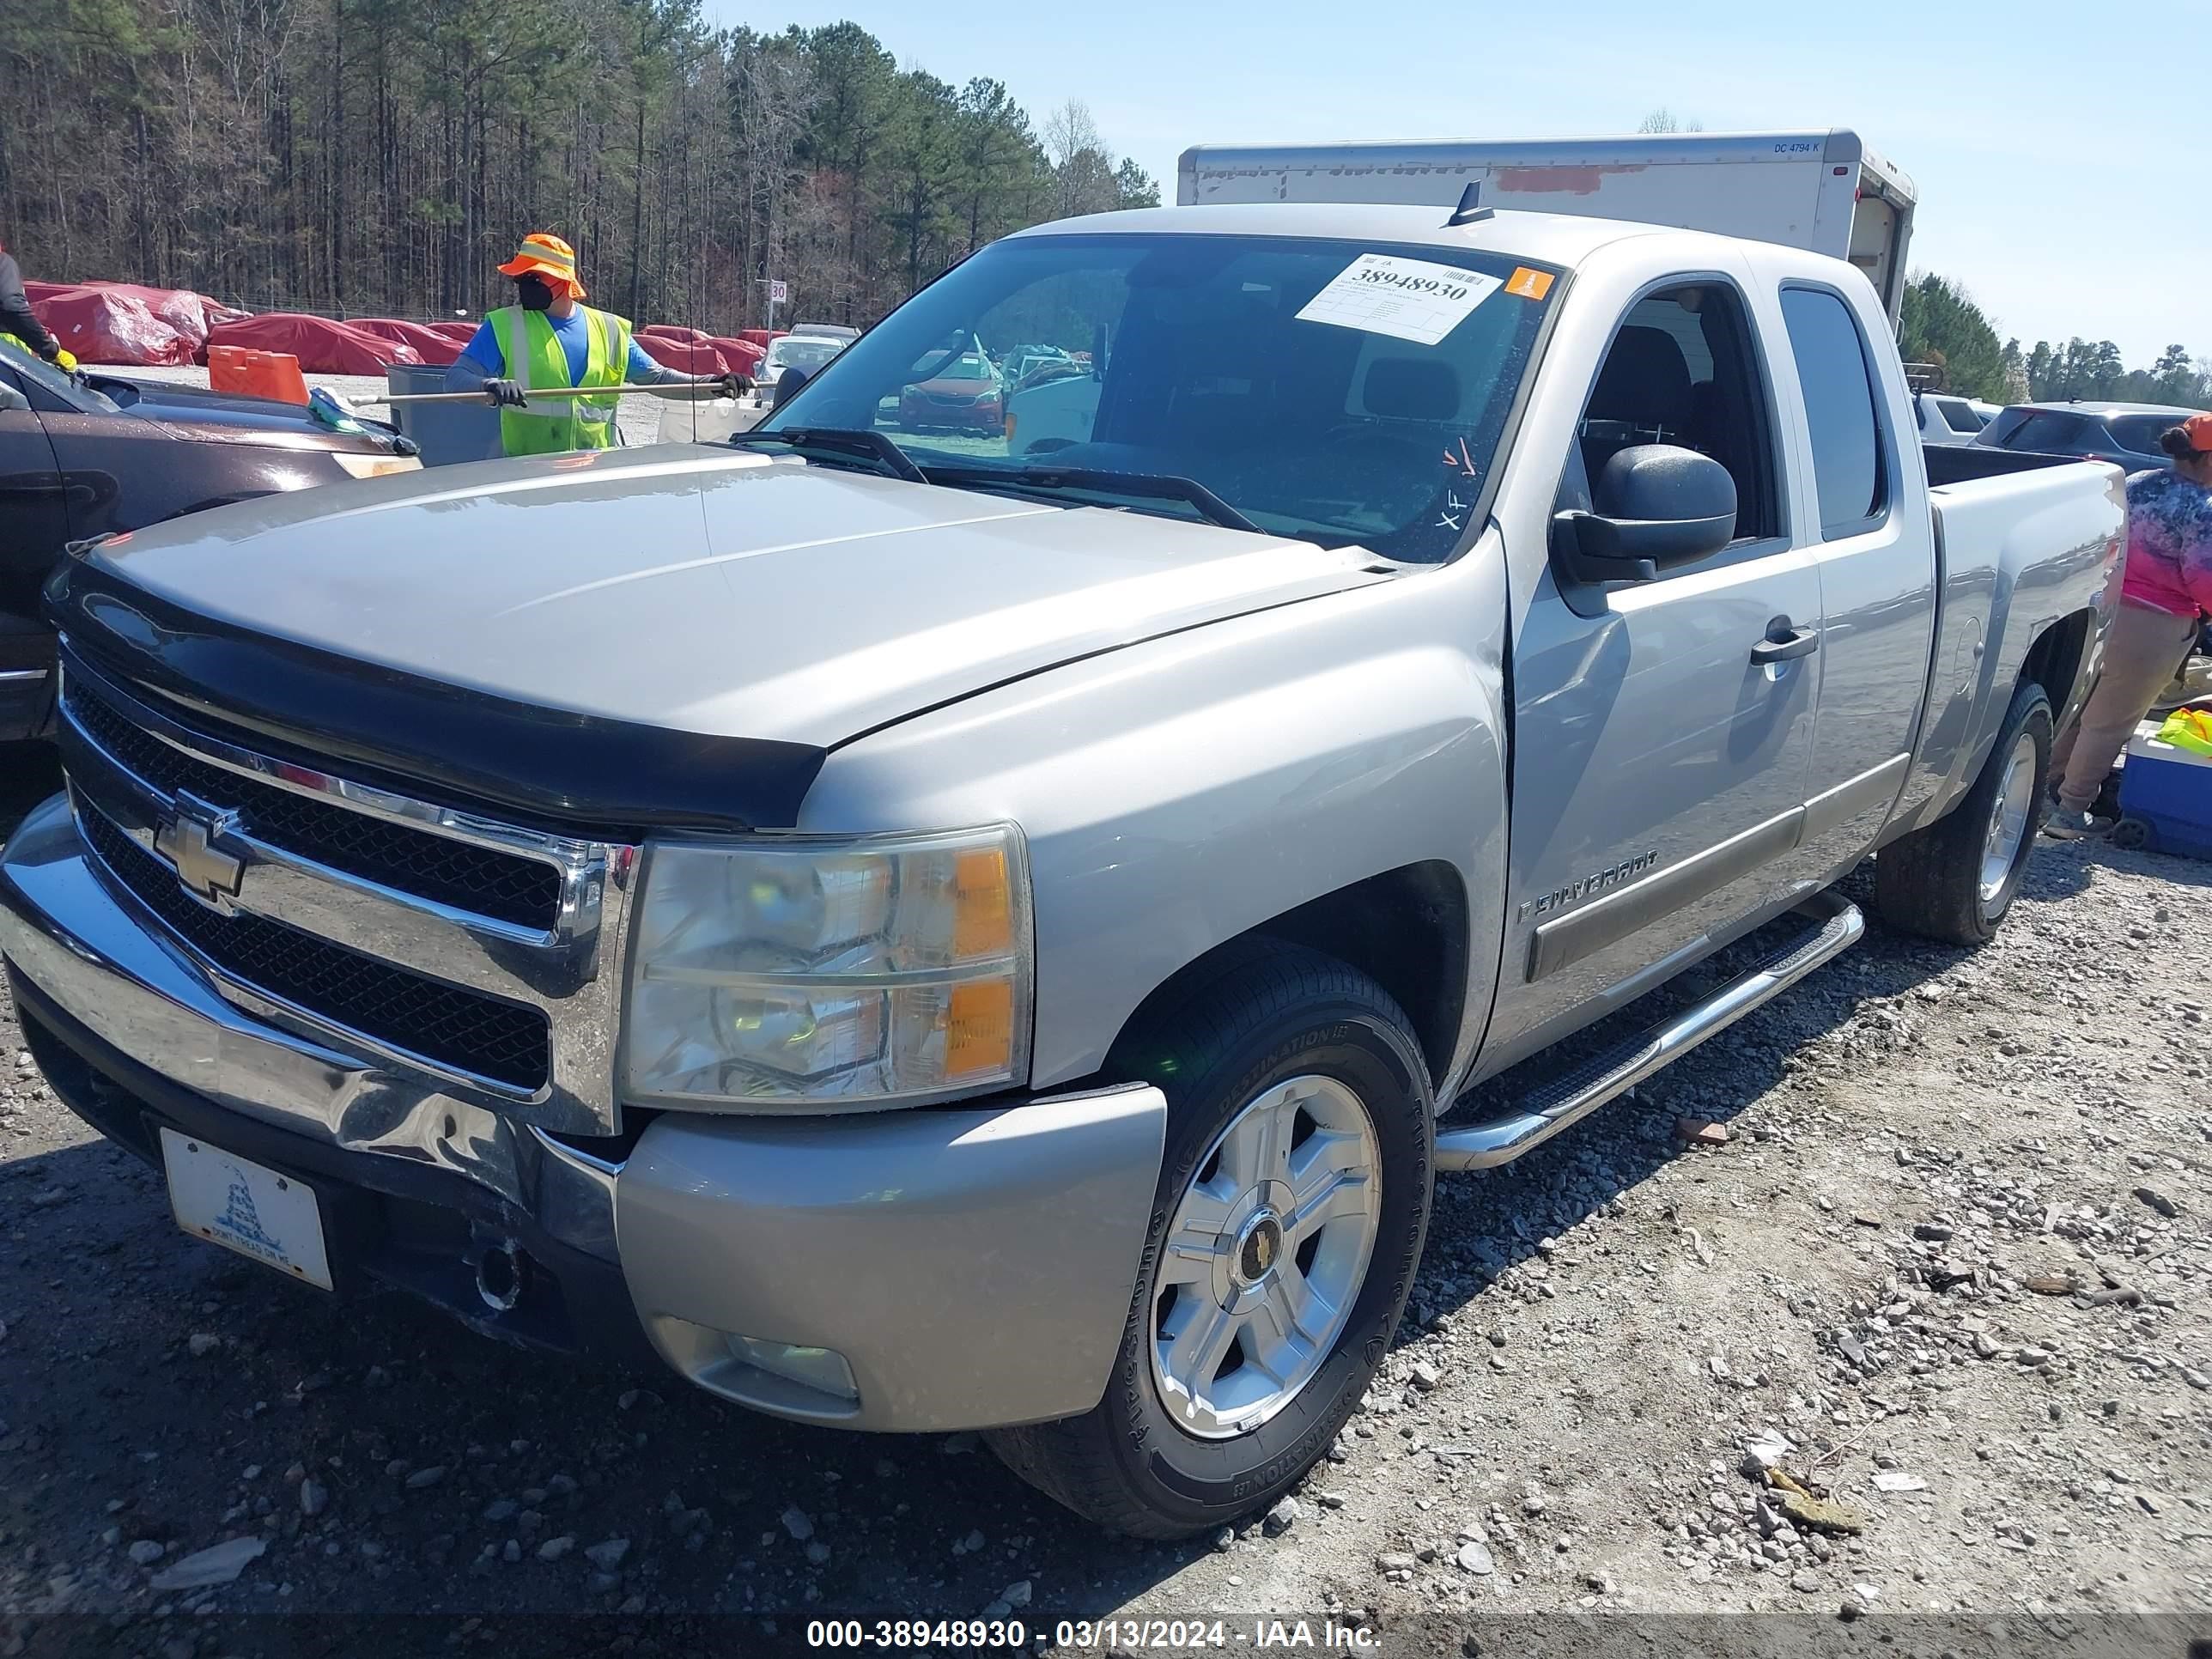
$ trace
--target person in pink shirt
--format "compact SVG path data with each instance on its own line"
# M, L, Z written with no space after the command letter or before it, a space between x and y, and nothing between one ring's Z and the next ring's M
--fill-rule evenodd
M2051 769L2059 780L2057 805L2043 829L2045 835L2066 840L2108 830L2112 824L2089 811L2121 750L2191 647L2212 606L2212 413L2197 413L2161 434L2160 448L2172 458L2172 467L2136 473L2127 484L2129 537L2121 599L2106 641L2101 676L2077 720L2054 747Z

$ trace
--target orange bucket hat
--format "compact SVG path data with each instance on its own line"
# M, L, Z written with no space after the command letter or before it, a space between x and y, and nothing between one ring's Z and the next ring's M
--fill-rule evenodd
M2187 437L2192 447L2199 453L2212 453L2212 411L2192 415L2180 422L2180 428Z
M532 233L524 239L514 258L497 268L501 274L514 278L533 272L565 289L573 298L582 299L586 293L576 273L577 258L571 246L562 239L547 233Z

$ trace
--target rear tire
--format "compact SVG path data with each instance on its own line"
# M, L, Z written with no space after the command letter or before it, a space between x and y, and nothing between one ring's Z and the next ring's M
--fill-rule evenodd
M1273 1503L1328 1450L1387 1352L1410 1291L1430 1216L1434 1115L1425 1064L1405 1014L1377 984L1344 963L1297 945L1258 939L1223 953L1181 987L1161 1017L1118 1043L1109 1069L1158 1085L1170 1100L1162 1171L1121 1348L1102 1401L1082 1417L989 1434L990 1444L1017 1474L1069 1509L1123 1534L1164 1540L1214 1528ZM1262 1112L1277 1113L1282 1136L1244 1159L1240 1139ZM1251 1321L1213 1358L1215 1322ZM1220 1224L1193 1226L1207 1205L1222 1206ZM1216 1235L1222 1246L1209 1255L1198 1242ZM1323 1215L1312 1194L1332 1194Z
M1881 850L1875 864L1875 906L1884 922L1897 930L1952 944L1978 946L1993 938L2014 898L2045 811L2054 728L2051 706L2044 688L2030 681L2017 688L1995 746L1971 789L1949 813Z

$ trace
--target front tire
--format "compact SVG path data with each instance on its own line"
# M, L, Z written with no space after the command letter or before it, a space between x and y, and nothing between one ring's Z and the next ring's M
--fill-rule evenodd
M2030 681L2017 688L1996 744L1972 787L1949 813L1881 850L1875 860L1875 906L1885 922L1899 931L1971 947L1992 939L2014 901L2044 812L2054 732L2051 705L2044 688Z
M1346 963L1297 945L1257 940L1224 954L1178 990L1168 1014L1117 1045L1112 1069L1160 1085L1170 1105L1162 1172L1121 1348L1103 1401L1083 1417L991 1434L992 1446L1018 1474L1070 1509L1127 1534L1167 1539L1218 1526L1275 1501L1328 1449L1384 1357L1409 1294L1430 1215L1434 1114L1425 1064L1405 1014L1378 985Z

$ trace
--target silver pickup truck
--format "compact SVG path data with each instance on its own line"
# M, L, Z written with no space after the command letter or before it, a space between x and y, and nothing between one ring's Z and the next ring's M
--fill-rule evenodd
M1419 208L1250 206L1136 211L1043 227L983 249L852 344L759 428L731 442L499 462L243 503L78 550L52 583L68 790L22 822L0 872L0 944L27 1041L59 1096L94 1127L162 1168L182 1227L332 1292L400 1286L495 1335L551 1350L650 1354L707 1390L781 1417L878 1431L984 1430L1019 1473L1078 1510L1133 1534L1187 1533L1270 1502L1329 1447L1391 1340L1417 1268L1437 1173L1498 1164L1543 1141L1850 945L1860 915L1824 890L1869 854L1889 925L1968 945L1998 927L2034 842L2052 737L2096 671L2124 533L2116 469L1920 444L1880 302L1850 265L1782 247L1620 222ZM1756 929L1749 968L1638 1036L1547 1067L1541 1052Z

